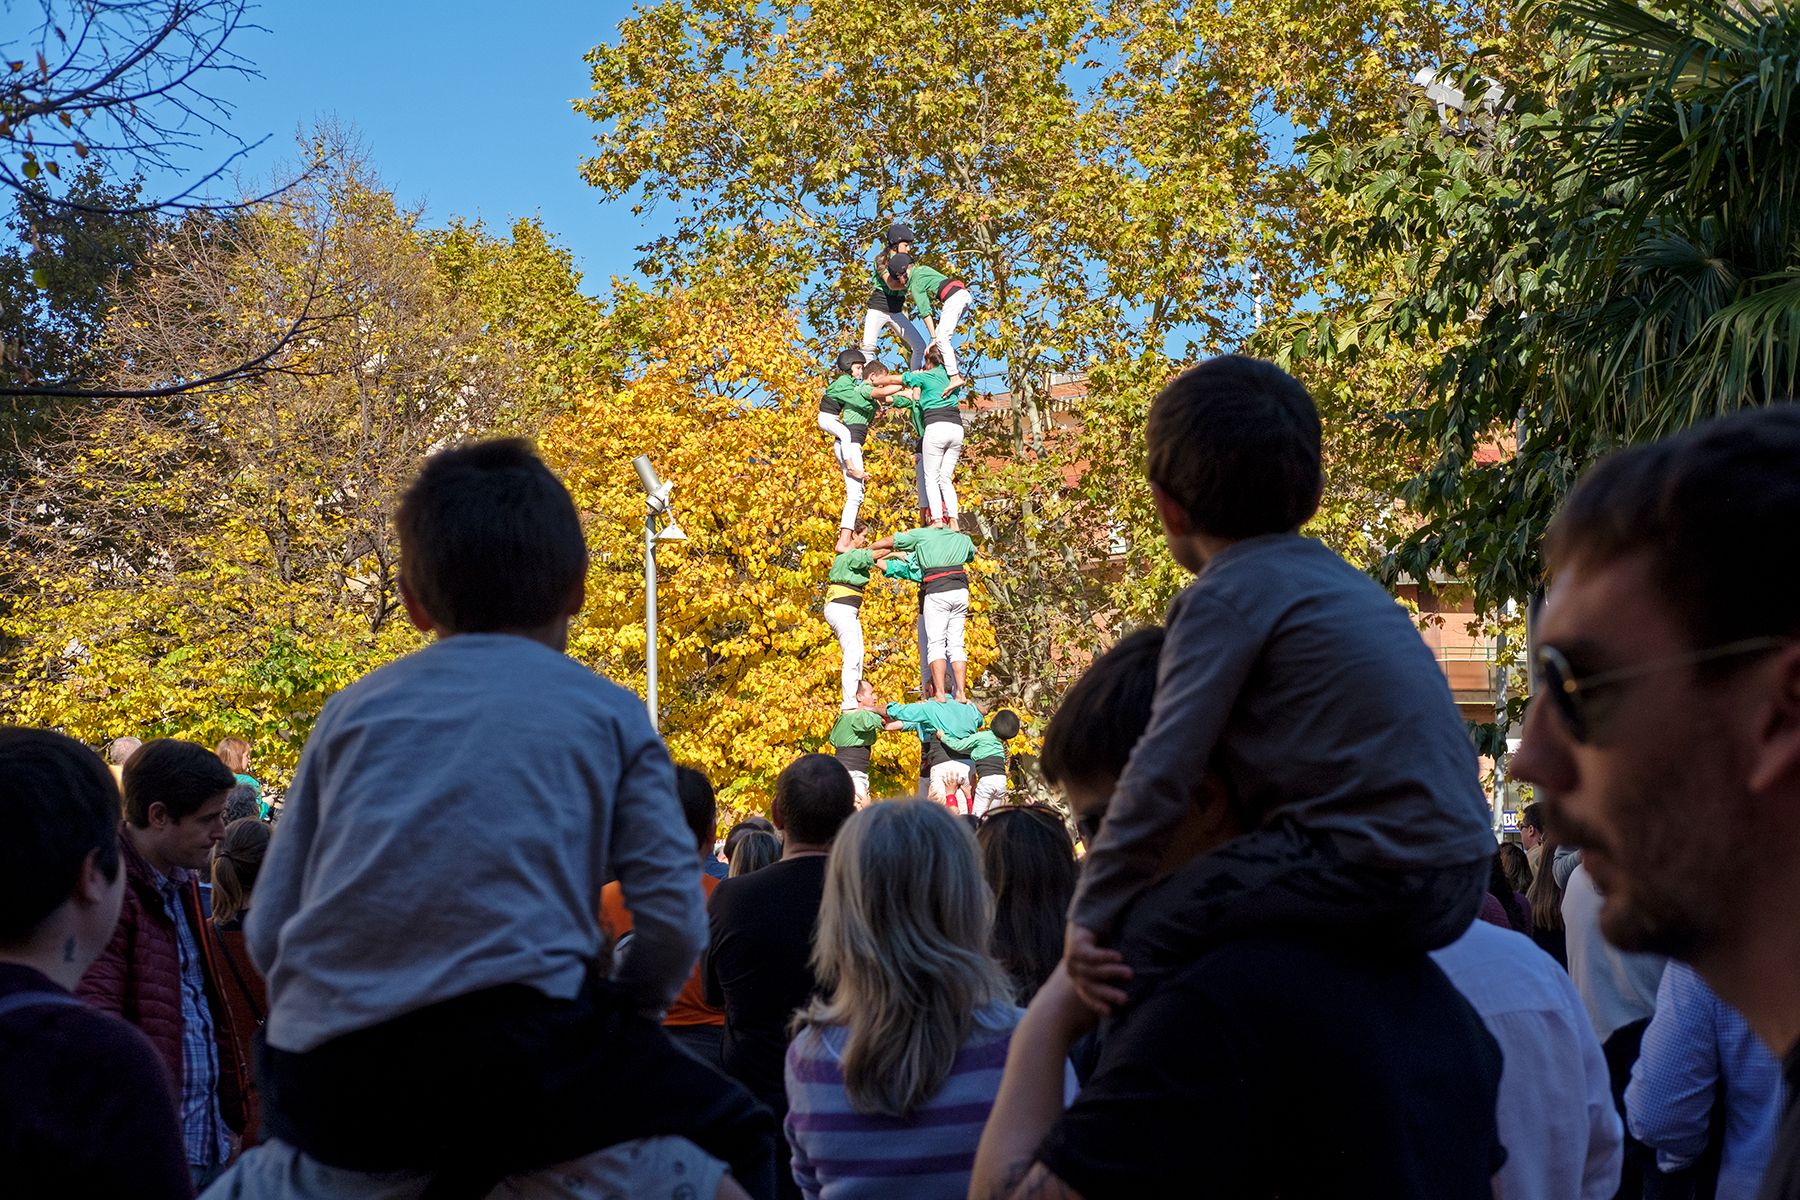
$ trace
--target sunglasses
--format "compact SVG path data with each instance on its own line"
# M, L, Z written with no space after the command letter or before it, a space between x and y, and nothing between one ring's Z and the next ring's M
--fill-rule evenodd
M989 810L981 819L981 824L985 825L1010 814L1021 813L1029 814L1036 819L1067 832L1066 819L1062 813L1053 807L1041 803L1029 802L1023 803L999 805Z
M1581 676L1575 673L1565 653L1554 645L1546 644L1539 647L1534 657L1535 672L1540 684L1539 694L1551 700L1574 742L1585 744L1592 734L1592 715L1588 709L1594 695L1610 687L1664 671L1704 663L1765 653L1787 644L1791 639L1767 636L1741 640L1644 664Z

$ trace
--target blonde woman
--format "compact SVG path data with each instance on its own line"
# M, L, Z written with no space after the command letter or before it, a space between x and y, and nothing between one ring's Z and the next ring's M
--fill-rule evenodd
M798 1014L786 1064L787 1136L792 1149L794 1178L808 1200L871 1195L907 1196L909 1200L960 1199L967 1194L975 1150L996 1092L1013 1030L1021 1016L1007 978L989 954L993 907L970 828L943 805L909 798L872 805L848 819L832 845L812 960L822 995ZM1074 1095L1075 1080L1065 1065L1065 1101Z

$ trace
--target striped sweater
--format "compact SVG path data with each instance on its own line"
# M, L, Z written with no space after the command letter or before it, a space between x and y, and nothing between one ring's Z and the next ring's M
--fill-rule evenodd
M876 1200L903 1197L907 1200L962 1200L966 1196L978 1142L998 1090L1012 1032L1024 1012L1004 1002L978 1011L975 1028L938 1092L909 1118L862 1114L853 1109L845 1093L840 1058L848 1034L842 1027L806 1029L791 1042L786 1058L786 1085L789 1107L784 1129L792 1150L793 1174L806 1200ZM1077 1090L1073 1071L1065 1066L1065 1104Z

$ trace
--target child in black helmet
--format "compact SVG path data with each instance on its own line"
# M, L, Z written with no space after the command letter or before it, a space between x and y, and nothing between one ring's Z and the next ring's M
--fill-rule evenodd
M866 357L860 350L848 349L839 354L836 361L837 373L826 388L817 420L819 427L833 437L833 453L843 477L846 497L841 516L837 551L847 550L855 529L866 477L861 448L866 439L870 422L877 413L877 401L900 390L898 382L885 374L874 380L864 380Z
M972 304L972 297L965 283L918 262L908 252L895 252L888 258L885 281L891 287L904 287L915 311L924 322L929 341L938 347L952 388L962 386L966 382L960 372L951 340L960 319Z
M866 359L872 359L876 353L878 340L884 327L891 327L904 341L907 351L907 362L911 369L920 369L927 341L905 315L906 298L903 287L894 285L888 277L890 257L897 253L911 254L914 249L914 234L905 224L892 224L887 231L884 246L878 251L872 276L873 285L865 312L861 350Z

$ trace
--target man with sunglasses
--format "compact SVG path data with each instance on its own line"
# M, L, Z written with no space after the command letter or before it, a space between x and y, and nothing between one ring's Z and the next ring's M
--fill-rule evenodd
M1601 930L1620 949L1658 952L1690 963L1778 1055L1784 1056L1790 1096L1800 1095L1800 696L1800 558L1784 540L1800 528L1800 406L1781 405L1705 424L1671 439L1617 452L1578 485L1551 527L1545 549L1551 584L1536 627L1538 684L1512 771L1551 799L1563 836L1582 848L1583 864L1602 893ZM1764 1185L1764 1200L1800 1200L1800 1109L1790 1107Z

